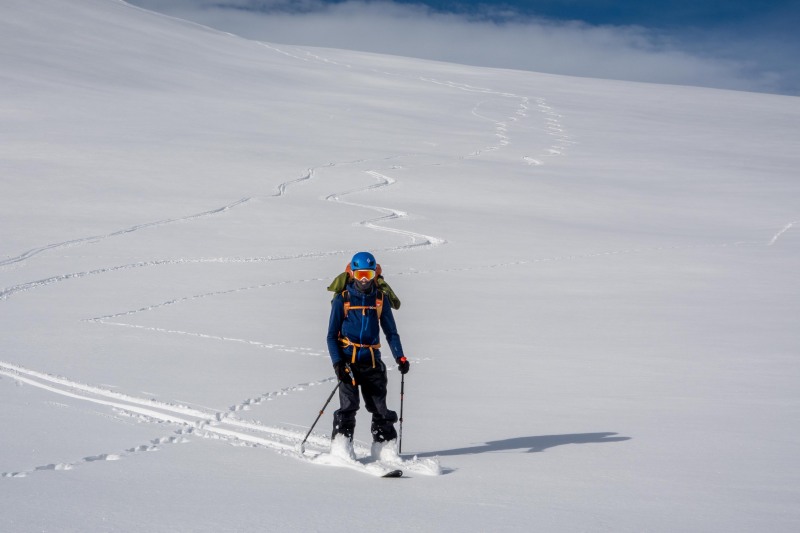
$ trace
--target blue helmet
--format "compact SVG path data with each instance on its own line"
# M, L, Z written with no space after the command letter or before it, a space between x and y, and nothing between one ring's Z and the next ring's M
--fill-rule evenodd
M350 265L351 270L376 270L377 266L376 260L374 256L368 252L359 252L353 256Z

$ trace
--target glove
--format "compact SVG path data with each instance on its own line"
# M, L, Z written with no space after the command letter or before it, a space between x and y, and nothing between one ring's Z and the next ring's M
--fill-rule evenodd
M340 361L334 364L335 374L339 381L350 384L353 380L349 369L344 361Z
M397 360L398 366L398 370L402 373L400 374L405 374L409 372L410 368L410 363L405 356L403 356Z

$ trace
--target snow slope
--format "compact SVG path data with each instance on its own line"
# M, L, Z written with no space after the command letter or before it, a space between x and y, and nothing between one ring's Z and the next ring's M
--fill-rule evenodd
M258 43L147 12L115 0L5 0L0 19L0 311L3 328L0 340L0 528L4 531L499 531L795 531L800 527L799 400L800 234L800 100L790 97L550 76L349 52ZM293 451L334 386L325 344L329 295L324 289L355 251L373 250L404 304L396 317L413 368L406 379L403 452L421 459L438 457L444 474L391 481L298 460ZM330 407L310 442L322 450L330 424ZM362 412L357 433L362 454L369 443L368 419ZM390 397L399 408L399 373L391 372Z

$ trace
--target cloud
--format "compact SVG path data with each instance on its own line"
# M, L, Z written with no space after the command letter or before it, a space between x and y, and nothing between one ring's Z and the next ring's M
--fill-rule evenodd
M775 44L764 31L759 37L745 38L731 31L657 30L636 26L592 25L577 21L559 21L520 15L512 10L490 8L468 14L445 13L417 4L401 4L388 1L349 0L335 3L316 0L130 0L133 4L191 20L249 38L275 43L340 48L439 60L472 65L517 69L578 76L768 92L798 93L800 77L786 74L795 68L791 57L783 59L773 53Z

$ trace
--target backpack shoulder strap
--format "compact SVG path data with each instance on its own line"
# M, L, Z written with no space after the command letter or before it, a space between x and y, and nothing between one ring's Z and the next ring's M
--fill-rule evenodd
M378 319L380 320L383 307L384 295L382 291L378 290L376 292L376 311Z
M349 291L346 289L340 293L343 301L344 311L344 315L346 318L350 309L350 296Z

